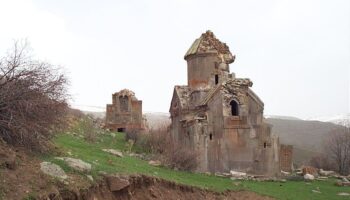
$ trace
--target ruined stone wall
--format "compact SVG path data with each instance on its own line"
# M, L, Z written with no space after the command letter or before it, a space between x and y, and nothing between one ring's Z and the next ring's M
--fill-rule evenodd
M291 145L282 145L284 144L280 145L280 166L281 170L287 172L291 172L292 170L292 164L293 150L293 146Z
M223 112L222 100L221 96L217 95L219 96L214 96L210 102L208 104L208 134L209 134L207 138L208 142L207 153L207 167L210 172L221 171L223 171L222 152L221 146L223 134L223 115L222 110Z
M134 96L122 94L119 93L112 94L112 104L108 104L106 108L106 128L114 130L123 129L121 130L134 129L144 129L145 127L143 123L142 112L142 101L138 101ZM128 92L128 90L123 90L120 92ZM133 93L130 91L131 95Z

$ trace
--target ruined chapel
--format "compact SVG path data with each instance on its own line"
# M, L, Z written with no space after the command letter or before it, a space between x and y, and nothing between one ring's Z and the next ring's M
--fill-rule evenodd
M171 122L171 133L173 140L183 144L190 148L199 152L199 166L197 170L203 172L228 172L231 170L242 171L254 174L271 175L275 175L280 172L280 165L279 160L280 146L278 137L271 135L271 125L264 122L263 112L264 108L264 104L260 98L250 89L253 83L248 78L237 78L234 73L230 73L229 64L234 63L235 57L230 51L228 46L217 39L211 31L207 31L198 38L194 42L183 58L187 61L187 72L188 84L183 86L175 86L170 108Z
M137 130L141 130L145 129L146 123L143 117L142 112L142 101L137 99L133 91L126 89L120 91L112 94L112 104L107 104L106 109L106 118L105 127L111 130L114 130L120 132L124 132L129 129Z

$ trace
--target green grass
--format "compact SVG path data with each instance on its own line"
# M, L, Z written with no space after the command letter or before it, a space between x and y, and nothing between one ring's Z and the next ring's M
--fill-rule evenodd
M117 157L102 151L105 148L112 148L121 150L125 150L126 148L123 134L117 133L115 139L108 135L102 136L100 141L96 143L87 143L81 138L66 134L60 135L55 139L56 145L65 151L69 151L73 154L72 157L80 158L81 159L92 164L92 170L91 174L96 177L99 171L103 171L109 173L136 174L144 174L162 178L180 183L218 191L223 191L229 189L239 189L234 187L232 181L229 179L222 178L200 174L172 170L164 167L157 167L149 165L146 161L126 155L122 158ZM72 170L62 161L50 157L45 159L59 165L67 172L72 172ZM215 182L215 184L211 183Z
M109 173L134 174L143 174L158 177L179 183L217 191L234 190L239 190L243 189L274 197L278 199L287 200L293 199L300 200L309 200L318 199L322 200L339 199L350 199L350 197L345 197L337 196L337 193L342 192L350 193L350 188L346 187L338 187L334 185L335 180L319 181L315 181L311 183L307 183L302 181L287 181L286 183L270 182L240 181L233 181L228 178L223 178L204 174L176 171L163 167L156 167L149 165L146 161L126 155L122 158L114 156L101 150L105 148L111 148L124 151L127 149L123 133L117 133L115 139L108 134L105 134L99 137L98 142L94 143L89 143L80 137L66 134L62 134L57 136L54 141L59 148L66 152L71 152L72 156L83 160L92 164L92 170L91 174L97 178L99 170ZM51 161L59 165L68 173L76 173L63 162L52 157L47 157L46 160ZM318 187L321 193L313 193L312 190L316 190ZM236 182L240 182L239 186L234 186Z
M350 196L338 196L337 193L341 192L345 192L350 193L350 187L339 187L334 185L337 180L331 179L330 180L324 181L305 182L303 181L287 181L286 183L270 182L264 182L244 181L243 184L244 188L248 190L254 191L258 193L263 194L274 197L278 199L289 200L323 200L350 199ZM311 190L318 190L322 193L315 193Z

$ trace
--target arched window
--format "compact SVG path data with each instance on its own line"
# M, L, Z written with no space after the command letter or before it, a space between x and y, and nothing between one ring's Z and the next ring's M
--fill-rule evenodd
M209 135L209 139L212 140L213 136L211 132Z
M120 111L124 112L128 112L129 108L129 106L128 97L126 96L120 96L119 99L120 107Z
M231 112L232 116L238 116L239 114L239 109L237 101L233 100L230 102L231 108Z

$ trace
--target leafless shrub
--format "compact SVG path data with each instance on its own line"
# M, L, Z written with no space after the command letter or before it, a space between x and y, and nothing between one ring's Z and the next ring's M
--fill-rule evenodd
M57 128L64 123L67 106L66 102L67 96L66 90L67 80L63 73L57 68L48 63L35 60L30 56L26 44L15 42L13 50L0 60L0 137L8 143L14 145L21 145L34 150L44 150L48 143L47 141Z
M330 170L337 170L334 167L334 163L332 162L331 161L326 155L322 154L322 155L315 156L310 159L309 164L314 167L319 169Z
M159 160L160 160L166 165L172 168L176 168L177 169L187 171L192 171L196 169L198 165L198 158L197 160L198 155L197 151L191 149L182 144L175 143L172 139L169 131L168 126L164 125L159 127L158 129L154 129L150 131L150 133L142 137L138 140L138 144L142 146L142 148L158 156Z
M190 148L185 146L182 144L177 144L175 143L165 150L165 162L172 168L187 171L192 171L196 169L198 165L198 152Z
M81 121L79 126L81 134L83 134L85 140L89 142L96 142L98 133L97 127L94 124L94 122L92 118L88 116L84 116L86 117L81 118Z
M139 130L135 129L127 129L125 132L125 139L127 142L131 140L135 143L139 140L140 136L140 134Z
M143 134L139 139L137 143L140 146L146 151L147 151L154 154L160 154L164 153L167 148L169 148L171 142L170 137L170 135L168 131L167 126L160 126L159 128L155 129L151 129L148 134Z
M330 157L335 164L336 164L337 170L340 174L347 175L349 175L348 174L350 170L350 128L348 127L342 127L331 132L330 135L329 139L327 143L327 147Z

